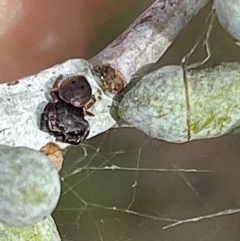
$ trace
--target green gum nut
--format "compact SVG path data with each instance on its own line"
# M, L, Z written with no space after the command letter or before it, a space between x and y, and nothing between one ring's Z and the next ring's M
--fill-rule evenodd
M2 224L0 224L0 240L3 241L55 241L61 241L57 228L54 221L51 216L48 216L47 218L33 225L21 227L14 227Z
M240 0L215 0L214 3L214 7L219 21L222 26L232 37L238 41L238 45L239 45L240 39Z
M143 132L152 137L164 140L169 142L182 143L192 140L218 137L230 133L238 133L240 125L240 63L224 63L213 68L198 70L189 70L185 71L179 66L166 66L152 73L147 75L126 94L119 105L118 113L121 118Z
M37 151L23 147L11 147L3 145L0 145L0 223L20 227L34 224L43 220L51 214L57 205L60 195L60 181L58 173L45 155Z

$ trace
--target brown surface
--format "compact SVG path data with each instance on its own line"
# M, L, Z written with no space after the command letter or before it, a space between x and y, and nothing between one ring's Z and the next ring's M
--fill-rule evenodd
M86 49L99 29L111 19L115 17L124 7L128 3L132 2L132 0L87 0L75 0L71 1L45 0L38 1L26 0L0 0L0 49L1 53L0 58L0 82L10 81L20 77L34 73L40 70L73 57L82 57L86 56Z

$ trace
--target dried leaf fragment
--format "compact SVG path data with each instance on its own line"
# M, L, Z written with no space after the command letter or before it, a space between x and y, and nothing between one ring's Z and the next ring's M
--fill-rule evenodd
M48 143L39 150L46 155L52 163L57 171L59 172L61 170L63 162L63 153L61 148L56 144L52 142L50 142Z

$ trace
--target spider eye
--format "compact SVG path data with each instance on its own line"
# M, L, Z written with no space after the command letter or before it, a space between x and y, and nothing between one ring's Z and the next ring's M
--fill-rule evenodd
M76 131L71 131L70 130L69 135L74 136L82 134L81 133L81 131L79 130L74 130Z

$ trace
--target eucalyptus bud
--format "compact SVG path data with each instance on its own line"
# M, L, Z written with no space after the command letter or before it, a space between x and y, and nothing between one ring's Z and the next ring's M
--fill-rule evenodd
M215 0L214 3L214 7L218 18L220 23L225 30L235 39L239 42L240 42L240 0Z
M0 223L7 224L13 226L25 226L34 224L48 217L52 213L56 206L60 196L60 181L58 173L49 160L43 153L24 147L11 147L3 145L0 145Z
M147 75L128 92L126 94L120 103L118 111L120 117L128 123L152 137L172 142L180 143L198 139L217 137L231 133L240 133L240 63L224 63L213 68L198 70L188 70L184 71L180 66L166 66L154 72Z

